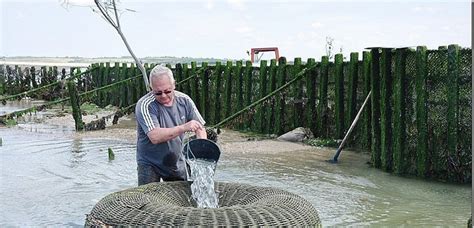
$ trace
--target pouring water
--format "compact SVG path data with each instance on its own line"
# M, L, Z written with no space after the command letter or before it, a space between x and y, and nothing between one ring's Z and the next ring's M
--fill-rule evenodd
M190 169L186 171L188 181L192 181L191 187L192 197L196 202L198 208L218 208L218 198L214 188L214 182L213 178L215 170L220 154L220 148L213 142L206 139L196 139L188 142L183 146L183 153L187 165L185 166Z
M192 198L195 200L198 208L218 208L218 198L216 193L214 189L214 182L213 177L215 168L217 163L213 161L208 161L200 159L190 159L186 161L190 167L191 174L190 178L193 182L191 185Z

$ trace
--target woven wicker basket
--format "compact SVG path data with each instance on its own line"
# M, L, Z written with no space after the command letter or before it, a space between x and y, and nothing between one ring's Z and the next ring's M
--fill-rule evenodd
M320 221L316 209L307 201L298 195L279 189L268 187L257 187L245 184L227 183L215 183L215 187L219 197L219 208L205 209L195 207L195 203L191 199L190 182L169 182L153 183L110 194L98 202L87 216L85 226L102 226L106 225L119 226L320 226Z

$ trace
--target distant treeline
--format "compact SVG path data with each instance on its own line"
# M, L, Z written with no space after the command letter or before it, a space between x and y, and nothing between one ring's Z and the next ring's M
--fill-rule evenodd
M57 62L59 66L62 63L86 63L109 62L118 62L122 63L124 62L129 63L134 61L130 56L116 57L96 57L92 58L82 57L43 57L21 56L16 57L0 57L7 62L23 62L28 63L45 62L52 63ZM184 63L199 62L197 63L206 62L210 64L214 64L217 62L221 62L230 60L235 61L237 60L228 59L206 58L184 57L162 56L158 57L145 57L140 59L144 63L170 63L168 64Z

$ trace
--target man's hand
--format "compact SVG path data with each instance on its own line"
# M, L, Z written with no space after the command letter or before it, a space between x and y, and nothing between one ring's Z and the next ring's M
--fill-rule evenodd
M195 120L191 120L185 124L170 128L155 128L147 134L151 142L154 144L162 143L170 140L188 131L196 133L197 138L204 138L206 137L205 133L205 129L201 123ZM204 132L204 136L203 134L202 132Z
M192 120L184 124L184 128L186 132L187 131L195 132L199 130L202 130L203 128L202 124L199 122L195 120Z

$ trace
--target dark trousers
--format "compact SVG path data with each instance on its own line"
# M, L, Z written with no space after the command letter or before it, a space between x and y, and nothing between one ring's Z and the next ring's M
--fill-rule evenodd
M167 181L183 181L184 179L177 177L164 177L161 175L156 167L150 165L138 164L137 170L138 176L138 186L154 182Z

